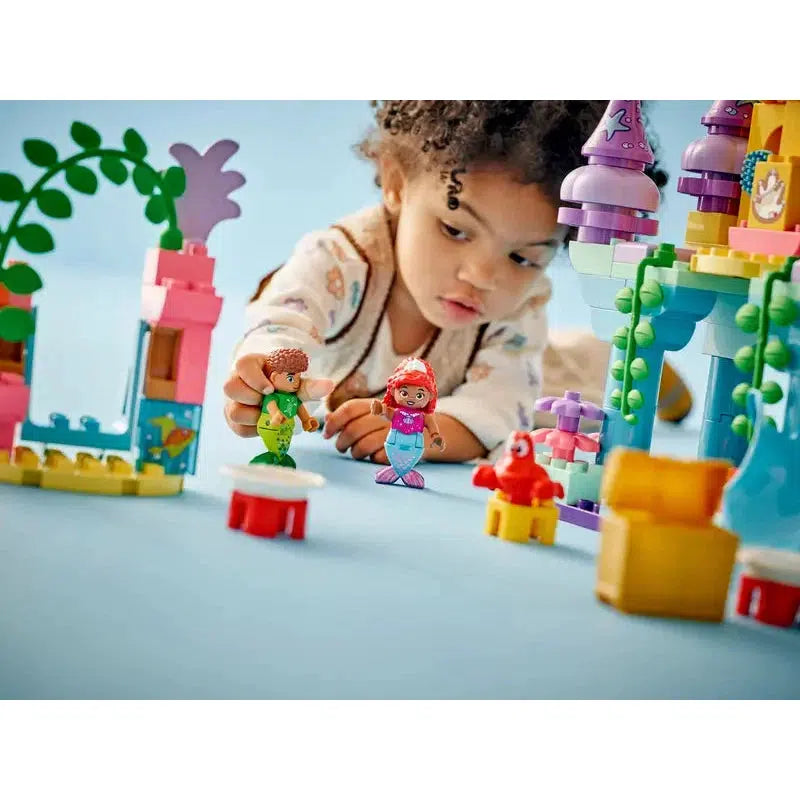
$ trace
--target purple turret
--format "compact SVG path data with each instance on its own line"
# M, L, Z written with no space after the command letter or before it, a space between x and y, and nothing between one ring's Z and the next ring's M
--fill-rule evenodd
M654 182L644 174L645 166L654 163L654 156L647 140L641 115L641 100L615 100L610 102L602 120L582 149L582 154L588 157L588 165L573 170L565 179L561 187L561 199L566 202L580 204L580 208L564 207L559 208L558 221L578 228L578 241L606 244L613 238L633 241L636 235L655 235L658 230L658 220L645 218L642 213L657 211L659 202L659 192Z
M697 210L703 212L714 212L731 215L738 213L741 190L739 181L743 160L746 150L753 109L752 101L732 100L717 100L700 120L708 129L706 136L689 144L682 157L682 169L689 172L699 173L699 177L691 176L679 178L677 191L698 197Z

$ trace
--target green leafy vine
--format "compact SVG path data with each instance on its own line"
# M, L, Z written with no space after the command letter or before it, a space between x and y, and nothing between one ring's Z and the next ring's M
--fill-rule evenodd
M645 399L640 390L633 388L634 381L647 379L649 372L647 360L637 355L637 347L646 348L652 345L656 339L654 329L650 321L641 319L642 307L654 309L663 304L663 292L657 280L644 278L647 266L672 267L676 257L674 244L661 243L651 256L642 259L637 267L635 288L625 287L618 292L615 299L615 307L622 313L631 315L629 326L621 326L615 333L612 340L616 347L625 352L625 360L616 360L610 370L612 377L622 383L622 388L614 389L610 397L610 404L621 412L626 422L634 426L639 420L634 412L643 406Z
M751 377L752 384L745 382L738 384L733 391L732 398L737 405L745 406L747 394L751 388L760 391L765 404L770 405L780 402L783 396L780 386L774 381L762 382L765 364L781 372L788 368L791 358L791 351L777 336L768 341L771 323L781 327L792 324L798 316L798 304L790 297L785 295L772 298L775 281L787 282L791 280L792 269L798 257L790 256L780 270L771 272L765 279L761 306L751 303L744 304L737 312L735 319L737 325L743 332L756 334L756 346L747 345L739 349L734 357L734 363L739 370ZM733 431L749 440L753 433L753 421L744 414L738 414L731 425ZM773 417L766 417L767 424L776 425Z
M144 212L147 219L155 225L167 221L167 228L160 237L160 248L178 251L184 242L178 223L175 199L183 194L187 185L182 167L172 166L160 173L146 161L148 149L141 135L132 128L125 131L122 139L124 149L103 148L100 134L88 124L73 122L70 131L71 138L82 150L60 162L55 146L41 139L28 139L23 142L23 152L29 162L46 170L27 192L18 176L8 172L0 172L0 201L18 204L5 230L0 230L0 284L14 295L30 295L42 287L41 277L26 263L17 263L4 267L9 246L15 241L20 248L31 254L43 254L55 250L54 238L43 224L35 223L20 224L23 214L34 200L42 215L55 219L66 219L72 215L72 201L63 190L45 187L52 178L62 172L68 186L76 192L87 195L94 195L98 188L98 177L92 169L81 162L98 157L99 172L114 185L123 185L130 176L137 191L148 198ZM0 338L9 341L22 341L34 331L33 316L25 309L8 306L0 310ZM125 162L132 165L130 172Z

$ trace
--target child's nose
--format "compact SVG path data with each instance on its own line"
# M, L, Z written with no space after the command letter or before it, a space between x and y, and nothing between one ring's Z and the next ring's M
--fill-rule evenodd
M459 278L469 283L477 289L484 291L490 291L494 289L496 285L497 272L491 259L478 258L474 258L464 263L460 271Z

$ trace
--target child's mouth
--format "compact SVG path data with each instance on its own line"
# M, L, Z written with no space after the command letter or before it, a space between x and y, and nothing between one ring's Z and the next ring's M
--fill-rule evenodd
M481 309L471 302L466 300L458 299L451 299L442 297L440 301L447 315L455 321L460 322L473 320L481 314Z

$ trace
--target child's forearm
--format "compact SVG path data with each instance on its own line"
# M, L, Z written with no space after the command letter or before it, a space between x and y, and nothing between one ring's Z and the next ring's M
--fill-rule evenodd
M482 444L467 427L454 418L444 414L436 414L435 419L438 426L439 433L446 443L446 447L444 451L431 446L431 436L426 428L425 439L426 444L425 457L427 461L460 462L486 457L487 452Z

